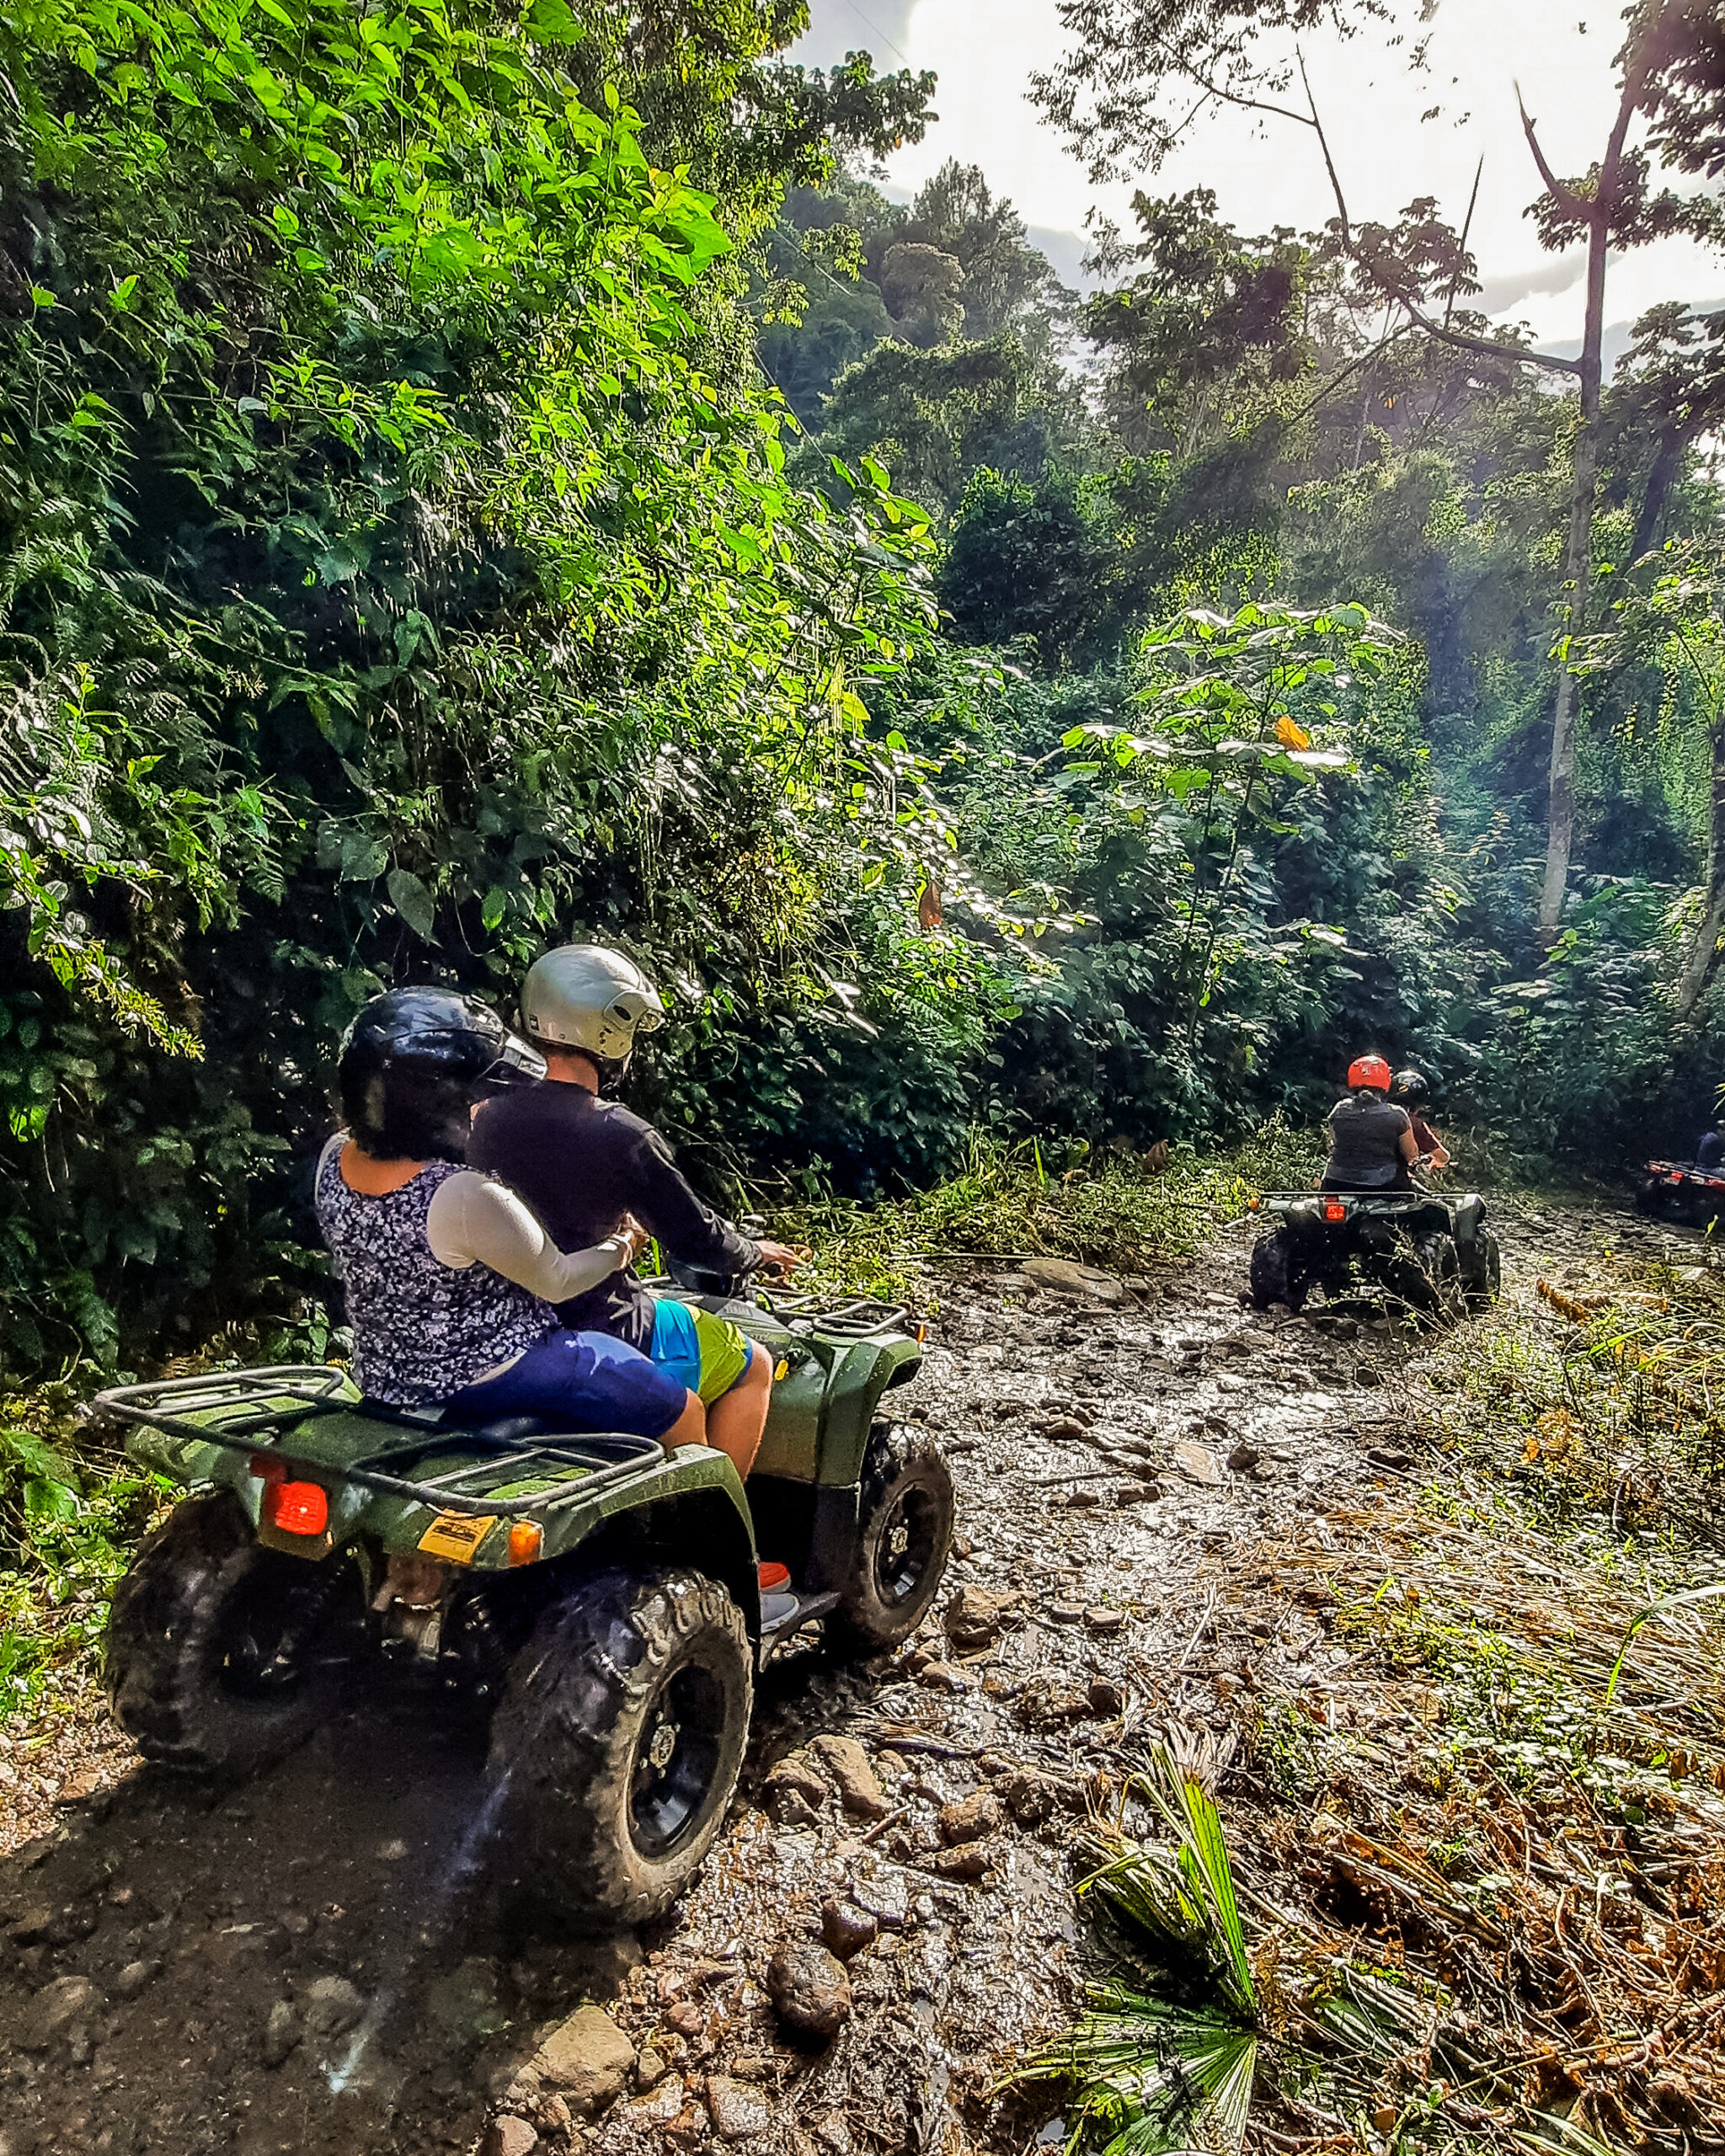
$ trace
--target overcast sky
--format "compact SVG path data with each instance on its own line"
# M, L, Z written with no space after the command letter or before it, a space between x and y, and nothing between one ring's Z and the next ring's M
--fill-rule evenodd
M1546 255L1524 211L1540 189L1516 115L1518 80L1551 163L1561 173L1582 173L1602 150L1616 109L1612 59L1621 37L1618 8L1587 0L1435 0L1429 68L1419 77L1371 38L1308 42L1306 62L1354 218L1391 221L1415 195L1431 195L1459 226L1480 158L1485 169L1471 235L1491 312L1529 323L1557 350L1578 342L1582 314L1581 258ZM913 189L948 156L980 165L993 188L1011 196L1030 225L1077 233L1093 204L1123 217L1130 188L1097 189L1025 99L1029 72L1056 61L1063 45L1055 0L811 0L811 29L792 56L829 65L853 48L872 51L879 68L934 68L940 123L889 165L895 191ZM1316 228L1334 208L1312 130L1226 109L1204 115L1178 155L1149 185L1158 193L1211 186L1226 215L1250 233L1282 224ZM1716 301L1725 294L1725 262L1686 241L1615 257L1608 291L1607 321L1628 322L1657 300Z

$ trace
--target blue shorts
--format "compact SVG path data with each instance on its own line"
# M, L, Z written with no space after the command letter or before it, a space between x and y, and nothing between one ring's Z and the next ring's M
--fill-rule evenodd
M650 1351L654 1362L668 1374L675 1377L708 1406L724 1396L749 1369L751 1359L750 1343L737 1326L702 1309L667 1295L656 1298L654 1334Z
M657 1438L663 1436L685 1412L687 1391L681 1380L637 1349L607 1334L557 1328L541 1337L502 1373L462 1389L446 1404L445 1413L451 1421L494 1420L517 1415L563 1420L574 1430L624 1433Z

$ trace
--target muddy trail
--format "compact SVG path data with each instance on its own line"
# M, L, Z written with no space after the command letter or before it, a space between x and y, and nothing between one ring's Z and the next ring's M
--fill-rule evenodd
M1347 1657L1317 1618L1256 1572L1258 1551L1293 1534L1324 1542L1327 1518L1418 1474L1422 1342L1383 1320L1252 1313L1240 1305L1247 1231L1239 1224L1157 1279L1037 1281L1004 1264L938 1267L927 1362L901 1408L942 1435L960 1486L960 1537L948 1587L923 1634L895 1657L847 1669L809 1646L780 1657L764 1677L744 1792L695 1889L662 1925L601 1942L505 1937L485 1893L477 1764L469 1740L387 1699L360 1699L304 1751L257 1784L216 1796L142 1770L95 1712L51 1747L0 1758L13 1852L0 1861L0 2156L399 2152L736 2148L799 2156L897 2156L959 2147L1006 2152L1059 2137L1053 2098L1000 2095L1002 2069L1068 2023L1093 1956L1069 1853L1077 1817L1119 1785L1151 1734L1172 1719L1225 1736L1265 1690L1322 1684ZM1500 1209L1508 1299L1525 1301L1535 1273L1633 1225L1573 1209Z

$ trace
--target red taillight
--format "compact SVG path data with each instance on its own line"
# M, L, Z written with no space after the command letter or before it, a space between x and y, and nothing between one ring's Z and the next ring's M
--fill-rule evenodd
M1345 1204L1338 1201L1332 1200L1326 1203L1324 1209L1324 1219L1332 1223L1344 1221L1347 1217L1347 1209Z
M323 1534L328 1522L328 1496L323 1487L311 1481L266 1481L262 1508L264 1520L269 1526L286 1533L313 1537Z

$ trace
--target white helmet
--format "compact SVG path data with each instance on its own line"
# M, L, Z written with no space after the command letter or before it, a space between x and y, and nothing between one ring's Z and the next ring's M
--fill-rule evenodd
M638 1035L654 1032L664 1024L664 1007L659 994L639 967L624 953L593 945L574 945L554 949L539 958L528 971L521 995L521 1016L523 1030L532 1040L584 1053L611 1065L627 1063Z

